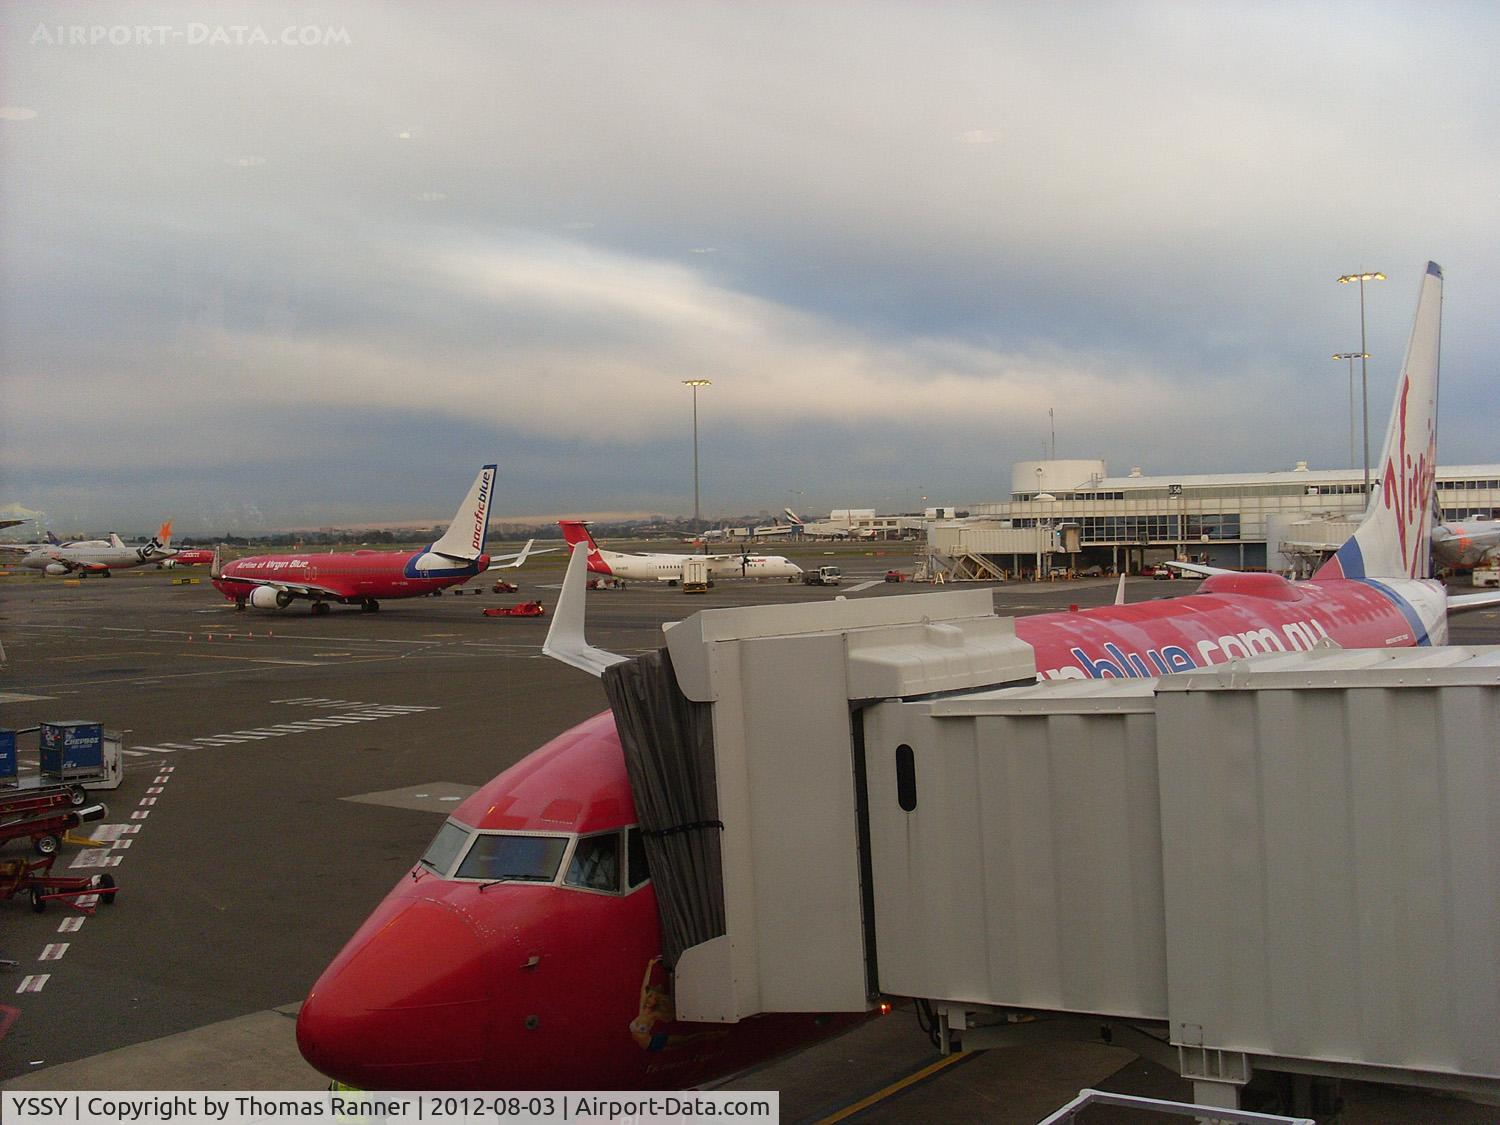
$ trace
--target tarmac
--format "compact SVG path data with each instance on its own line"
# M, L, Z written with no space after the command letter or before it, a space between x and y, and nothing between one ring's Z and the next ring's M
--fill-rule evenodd
M0 904L0 956L20 962L0 975L0 1086L9 1089L322 1089L327 1082L300 1059L293 1038L295 1009L321 970L431 839L446 812L467 793L551 737L606 707L598 681L540 655L549 619L485 618L482 608L534 599L554 605L564 560L560 552L503 574L521 585L515 594L469 593L387 602L378 614L342 607L314 618L302 604L285 611L236 613L201 570L121 572L72 584L30 575L0 576L0 638L9 661L0 682L5 727L84 717L126 732L127 772L121 789L103 794L114 831L96 848L65 847L58 868L111 872L119 885L118 901L88 917L62 908L35 915L21 897ZM838 1039L726 1083L725 1088L781 1091L782 1120L1034 1122L1089 1086L1167 1097L1189 1098L1189 1084L1119 1047L1098 1042L1035 1044L941 1059L908 1011L896 1011ZM837 561L846 571L843 587L824 589L784 583L721 583L703 597L641 583L588 595L590 640L611 651L634 654L658 647L661 624L709 607L929 591L882 580L887 569L913 566L909 545L775 548L805 565ZM1452 1099L1345 1082L1346 1121L1497 1121L1500 1109ZM1113 579L995 586L997 609L1020 614L1110 602ZM1500 615L1481 612L1454 619L1455 643L1500 643ZM1130 601L1192 591L1194 583L1130 580ZM1115 1110L1087 1121L1156 1120ZM2 857L25 856L24 842L11 842Z

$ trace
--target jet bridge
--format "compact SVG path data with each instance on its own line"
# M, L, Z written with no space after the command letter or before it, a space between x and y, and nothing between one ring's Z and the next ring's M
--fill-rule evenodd
M682 706L699 714L709 805L692 822L663 829L715 837L721 917L674 958L678 1018L731 1023L767 1011L865 1011L885 995L929 1001L955 1040L1042 1013L1146 1027L1170 1041L1200 1100L1230 1106L1254 1068L1500 1094L1500 649L1442 648L1285 654L1157 679L1035 682L1034 656L982 590L803 605L709 610L666 628L665 671Z

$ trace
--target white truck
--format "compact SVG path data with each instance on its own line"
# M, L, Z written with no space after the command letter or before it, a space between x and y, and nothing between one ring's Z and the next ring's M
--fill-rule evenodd
M802 577L803 583L808 585L829 586L838 586L841 581L841 569L835 565L825 565L817 568L804 570Z

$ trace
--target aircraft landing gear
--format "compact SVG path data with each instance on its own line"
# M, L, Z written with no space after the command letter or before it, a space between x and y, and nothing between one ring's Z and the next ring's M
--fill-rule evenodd
M111 571L106 569L101 572L101 576L105 578L113 577Z
M312 604L311 613L316 616L327 615L330 611L330 607L326 602L320 601L316 601Z
M235 598L234 603L236 612L244 612L248 606L245 598Z
M362 611L367 612L373 612L378 611L380 607L378 602L372 598L367 598L361 604Z

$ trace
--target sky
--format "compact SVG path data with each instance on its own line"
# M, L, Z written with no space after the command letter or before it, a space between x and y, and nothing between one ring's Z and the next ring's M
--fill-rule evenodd
M1057 454L1155 474L1350 466L1349 370L1331 354L1359 350L1359 294L1339 274L1384 271L1365 291L1372 443L1378 447L1427 260L1446 271L1439 464L1500 462L1494 358L1500 350L1500 7L1467 3L878 3L510 2L495 3L8 4L0 10L0 511L37 512L52 529L151 530L165 518L190 535L449 518L481 463L498 462L496 518L693 510L693 402L682 379L712 379L697 395L701 507L705 518L795 508L962 506L1009 496L1011 463L1050 454L1053 410Z

